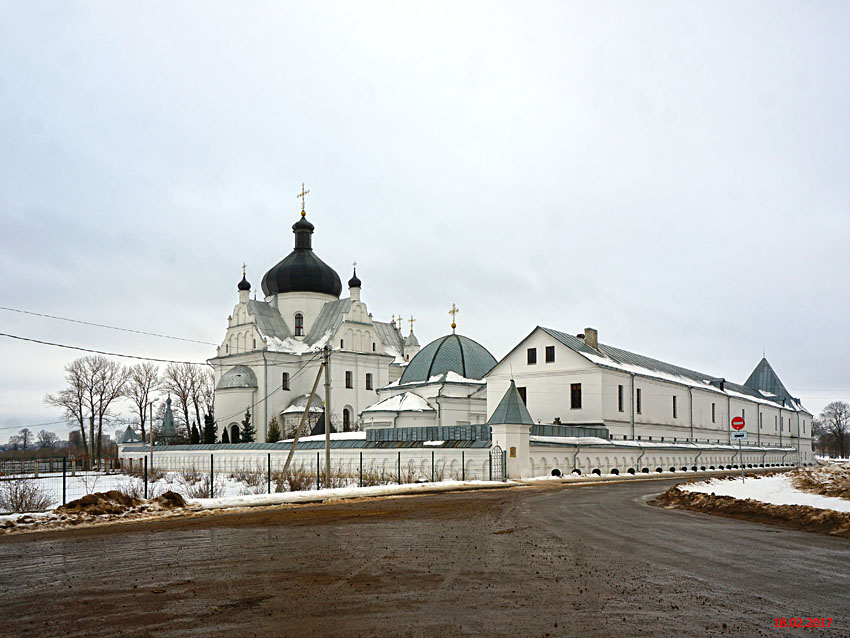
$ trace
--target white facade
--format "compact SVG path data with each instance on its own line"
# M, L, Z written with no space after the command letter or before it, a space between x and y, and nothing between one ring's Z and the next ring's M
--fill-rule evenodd
M695 443L728 444L732 441L731 417L744 416L748 438L743 445L751 447L794 448L801 463L812 463L811 434L811 414L793 399L782 404L781 398L703 375L703 379L688 378L665 370L662 363L655 369L605 356L605 347L584 352L576 346L570 347L554 336L564 334L538 327L505 357L487 376L487 406L491 413L504 394L512 377L525 397L527 406L535 421L542 423L583 424L600 424L608 428L612 440L664 443ZM577 389L579 401L574 395Z

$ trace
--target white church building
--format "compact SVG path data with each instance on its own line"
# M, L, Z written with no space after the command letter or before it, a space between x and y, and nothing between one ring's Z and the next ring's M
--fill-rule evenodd
M302 208L300 219L293 226L294 248L285 258L268 270L262 279L263 301L250 298L251 285L244 274L237 287L239 299L228 319L226 332L216 355L208 361L215 369L215 413L220 439L238 443L241 422L247 409L251 409L258 442L267 440L267 427L272 417L277 418L283 432L298 422L322 362L322 351L325 346L331 347L332 428L339 431L355 430L358 414L380 399L377 390L399 377L406 362L420 350L412 331L405 337L396 323L375 321L361 297L361 281L355 272L348 282L349 296L341 299L342 286L338 273L317 256L312 247L313 227ZM323 413L323 400L314 398L311 411Z

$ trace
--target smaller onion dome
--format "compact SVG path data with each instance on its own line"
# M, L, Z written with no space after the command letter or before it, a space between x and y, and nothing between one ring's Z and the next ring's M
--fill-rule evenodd
M243 272L243 279L238 283L237 287L239 291L251 291L251 284L247 280L245 275Z
M351 288L360 288L362 284L361 280L357 276L356 271L356 267L354 270L353 277L349 280L348 285Z

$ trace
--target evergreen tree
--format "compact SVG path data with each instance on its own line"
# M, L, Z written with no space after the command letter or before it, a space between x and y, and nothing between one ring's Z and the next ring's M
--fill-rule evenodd
M211 414L206 414L204 418L203 435L202 439L204 444L213 444L217 443L217 436L214 418Z
M250 409L246 409L245 417L242 422L242 427L240 433L240 442L254 442L256 433L251 421Z
M190 438L190 444L195 445L200 443L200 434L196 423L194 421L192 424Z
M268 431L267 442L273 443L281 440L281 431L277 421L276 417L272 417L269 422Z
M229 444L230 442L229 435L227 429L225 428L223 432L222 439L222 443Z

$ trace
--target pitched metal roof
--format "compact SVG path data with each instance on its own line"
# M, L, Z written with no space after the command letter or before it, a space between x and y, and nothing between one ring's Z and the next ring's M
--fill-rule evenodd
M268 303L254 300L247 301L247 312L254 318L254 322L256 327L262 336L270 336L283 340L292 336L287 326L279 312Z
M517 389L515 382L511 379L509 387L488 421L486 425L505 424L523 424L534 425L534 422L530 414Z
M584 340L570 334L544 327L537 326L542 330L572 350L584 356L597 365L617 370L642 374L639 368L643 368L648 373L655 373L659 378L681 383L692 382L701 386L715 386L717 392L738 394L762 402L775 404L786 409L805 410L798 402L793 401L787 404L782 400L790 397L785 390L786 397L775 399L765 395L757 389L723 380L724 390L720 390L718 381L722 380L714 375L702 373L601 343L596 350L587 345Z
M332 337L337 332L343 321L343 315L349 311L351 302L350 298L345 298L325 303L314 323L305 341L311 345L323 338L329 331Z
M394 323L386 322L373 321L373 324L384 347L385 353L395 357L399 357L403 355L404 351L404 343L401 335Z
M749 388L756 391L760 390L784 399L790 401L794 400L788 391L779 379L778 376L766 359L767 358L763 358L753 371L747 380L744 385Z
M142 439L129 425L118 442L120 444L125 444L142 442Z

